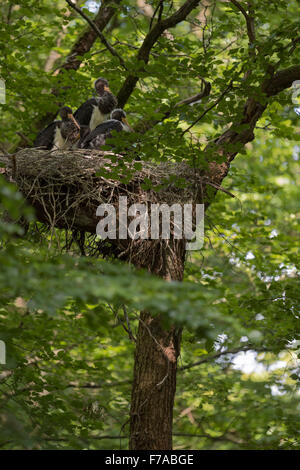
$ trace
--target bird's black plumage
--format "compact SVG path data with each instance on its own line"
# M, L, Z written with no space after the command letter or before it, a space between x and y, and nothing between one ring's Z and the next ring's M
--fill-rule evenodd
M112 119L104 122L99 125L91 132L88 135L84 140L82 146L84 148L93 148L97 149L104 145L106 141L106 138L112 137L111 131L115 131L119 132L123 130L123 127L120 121Z
M52 149L53 145L56 127L59 126L61 121L53 121L53 122L49 124L46 128L41 131L40 131L35 140L33 146L36 147L40 147L48 150Z
M89 125L94 108L98 106L98 102L97 102L96 98L91 98L84 103L75 111L74 116L78 123L79 122L80 126L84 125L85 126L89 126Z
M60 108L61 121L57 120L51 123L44 129L39 133L34 142L34 147L40 147L49 150L53 148L70 148L79 140L80 136L80 127L74 118L71 108L67 107Z
M111 119L104 122L98 125L95 129L91 131L83 141L82 148L89 148L98 149L105 145L107 138L111 138L113 131L119 132L125 130L129 131L131 129L126 119L126 114L124 110L120 109L114 109L111 114Z
M80 126L80 138L77 144L77 148L82 148L82 145L86 137L89 135L90 131L89 127L85 125L81 125L83 126Z
M106 79L100 78L95 82L95 89L98 95L97 97L89 99L84 103L75 111L74 116L81 126L82 125L89 126L92 131L100 124L106 120L108 116L111 112L117 105L117 101L115 97L108 87L108 83Z

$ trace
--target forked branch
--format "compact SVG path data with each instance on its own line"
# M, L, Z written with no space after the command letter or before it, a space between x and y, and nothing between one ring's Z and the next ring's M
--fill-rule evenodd
M121 66L126 70L127 70L127 68L123 59L117 52L114 48L108 41L98 27L95 22L90 19L79 7L70 0L66 0L66 1L70 7L76 11L84 20L88 22L92 29L96 32L102 43L106 48L113 56L118 58L119 61Z

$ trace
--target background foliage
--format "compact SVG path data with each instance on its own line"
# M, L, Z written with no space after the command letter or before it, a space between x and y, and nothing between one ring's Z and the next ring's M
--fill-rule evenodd
M224 186L236 197L220 192L207 212L205 245L202 251L189 254L183 283L167 283L121 264L80 256L76 243L65 251L65 232L57 230L53 233L34 220L34 215L12 185L1 179L0 191L2 218L0 225L1 248L0 253L0 339L6 342L8 363L0 366L0 446L5 449L96 449L127 448L128 422L134 346L127 331L136 332L139 310L145 309L164 314L166 324L176 321L185 327L174 413L174 449L299 449L299 394L297 390L297 350L299 343L299 165L299 120L288 91L275 97L256 127L256 138L233 162ZM186 161L201 165L204 147L229 125L242 108L244 94L255 90L267 62L279 62L282 68L297 63L297 52L286 54L286 47L299 29L299 1L255 1L258 58L251 75L245 80L250 61L244 18L231 2L206 2L167 35L162 36L152 49L149 62L143 69L136 58L136 51L149 28L150 21L140 1L124 0L104 34L125 61L128 72L138 73L140 80L126 107L131 124L136 125L142 118L155 119L173 104L200 91L200 76L213 83L211 94L199 103L179 109L144 135L135 135L132 139L143 159ZM12 2L5 0L0 5L1 78L6 82L7 94L6 105L1 105L0 138L2 151L13 151L19 143L21 134L31 141L36 133L36 122L47 112L57 110L57 101L50 91L64 85L63 102L74 109L92 94L92 81L99 76L107 77L115 94L124 82L124 69L98 40L83 58L80 69L57 74L78 36L86 26L84 21L61 0L54 3L48 0ZM181 131L192 124L206 108L217 100L232 80L234 88L183 137ZM255 370L238 366L245 353L248 360L255 358ZM31 225L26 235L15 221L22 215ZM86 8L94 2L77 2L92 19L96 14ZM182 4L166 1L163 15ZM206 16L200 16L204 4ZM155 9L156 1L148 3Z

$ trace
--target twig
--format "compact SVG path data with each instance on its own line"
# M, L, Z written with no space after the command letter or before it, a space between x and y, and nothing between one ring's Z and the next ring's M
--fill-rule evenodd
M137 54L136 59L147 64L153 47L166 30L174 27L179 23L185 20L190 13L199 5L199 0L186 0L184 4L170 16L156 23L148 33L145 38ZM129 74L127 77L117 96L118 102L120 107L124 107L135 88L136 85L139 80L139 74Z
M24 143L29 147L31 146L31 143L29 139L21 132L20 131L16 131L16 134L20 136Z
M169 118L173 110L174 109L183 106L185 106L196 102L210 95L211 89L211 84L202 78L200 77L201 80L204 85L204 90L199 93L178 102L163 113L162 117L160 119L150 120L143 119L139 121L135 127L135 131L141 134L143 134L160 122L162 122L166 119ZM159 114L160 109L155 111Z
M126 70L128 69L127 68L123 59L116 51L112 46L107 40L103 34L99 29L95 23L78 7L70 0L66 0L66 1L70 7L74 9L77 13L85 19L98 35L101 41L111 54L119 59L120 65Z
M158 10L159 10L159 13L158 22L160 22L162 14L163 8L164 8L163 1L164 0L160 0L158 4L155 9L150 21L149 30L151 30L154 19Z
M233 198L236 198L236 196L232 193L221 186L212 182L208 180L206 181L205 179L205 183L215 188L215 189L220 190L225 193L229 195Z
M186 129L182 132L182 136L187 132L196 124L212 109L217 106L227 93L232 87L233 82L231 81L230 83L222 93L218 99L209 107L201 114L199 118L198 118Z
M129 318L126 307L127 306L123 305L123 309L124 315L126 321L127 329L124 325L124 328L127 332L129 336L130 340L131 340L136 343L137 340L132 331L130 323Z
M183 100L175 104L175 108L176 107L184 105L188 105L200 100L201 99L205 97L209 96L209 95L211 91L211 85L210 83L205 81L204 79L200 77L201 80L204 85L204 89L199 93Z
M235 348L218 352L212 355L208 355L204 358L203 359L198 361L179 368L179 371L183 371L198 366L216 359L222 356L230 354L237 354L241 352L246 352L252 350L253 350L257 352L266 352L270 351L269 349L265 348L258 348L258 349L249 345L248 346L240 347Z
M12 171L11 180L14 181L16 177L17 171L16 154L17 153L10 153L6 152L5 148L3 147L1 143L0 144L0 149L3 153L5 157L11 160L12 164Z

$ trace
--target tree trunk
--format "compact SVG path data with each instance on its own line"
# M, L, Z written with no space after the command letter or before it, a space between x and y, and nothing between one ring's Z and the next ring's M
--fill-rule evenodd
M176 386L177 361L180 351L181 330L173 328L167 330L163 329L160 318L154 318L146 312L142 312L139 325L135 356L134 377L131 402L130 423L130 450L161 450L172 449L172 429L173 409Z
M177 359L180 353L181 328L170 327L166 330L163 325L163 318L159 316L153 317L149 312L141 312L135 355L134 376L131 401L130 422L130 442L129 446L131 450L172 450L172 432L173 410L176 387ZM171 252L172 256L164 258L163 263L152 267L152 271L168 280L182 280L184 267L184 241L171 242L172 248L166 246L166 252Z

